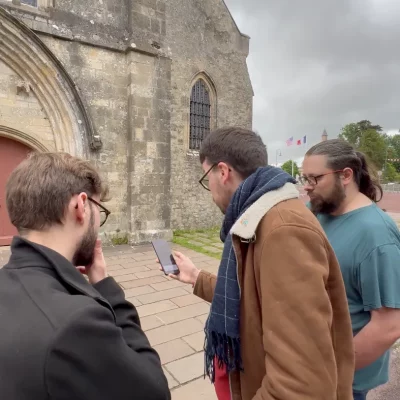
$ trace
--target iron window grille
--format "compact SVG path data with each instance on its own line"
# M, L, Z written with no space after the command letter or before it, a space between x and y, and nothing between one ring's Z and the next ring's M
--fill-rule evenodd
M211 120L211 107L210 94L206 84L203 79L198 79L192 89L190 103L190 126L189 149L192 150L199 150L204 139L210 132Z

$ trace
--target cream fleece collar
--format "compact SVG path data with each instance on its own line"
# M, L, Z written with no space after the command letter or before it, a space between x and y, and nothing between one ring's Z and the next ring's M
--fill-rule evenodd
M244 212L242 216L238 219L232 227L230 232L232 235L236 235L245 240L251 240L254 236L257 228L262 218L266 215L269 210L277 204L283 201L299 197L299 193L295 185L291 183L287 183L282 187L265 194L261 197Z

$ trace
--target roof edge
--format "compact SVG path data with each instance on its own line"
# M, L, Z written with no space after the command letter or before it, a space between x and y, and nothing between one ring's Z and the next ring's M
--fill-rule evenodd
M224 5L234 24L241 36L245 37L246 38L251 39L251 37L249 35L242 33L235 20L230 10L225 1L226 0L222 0L222 2Z

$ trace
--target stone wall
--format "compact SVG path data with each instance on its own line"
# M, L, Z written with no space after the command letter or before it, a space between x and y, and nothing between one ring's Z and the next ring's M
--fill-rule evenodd
M185 228L206 227L218 225L221 219L221 214L218 208L213 204L210 193L204 190L198 183L203 173L197 153L188 151L190 94L194 77L200 72L205 71L216 91L216 125L220 127L228 125L236 125L251 128L252 122L252 103L253 93L246 63L249 47L249 38L239 32L228 10L222 1L208 0L197 1L173 0L168 2L167 15L167 46L169 47L172 60L172 98L171 141L172 154L171 159L171 219L173 228Z
M398 183L394 183L396 184L382 184L382 189L383 187L384 192L400 192L400 184Z
M42 108L33 90L29 87L25 87L25 82L12 70L3 62L0 59L0 126L4 126L29 135L37 141L42 143L49 151L55 150L55 143L52 129L48 117Z
M86 109L91 120L90 139L96 136L103 147L89 148L83 130L80 144L77 125L81 118L71 118L71 113L75 112L74 103L68 105L72 92L59 104L68 111L71 122L70 134L74 136L75 149L96 162L111 188L112 199L108 205L112 213L103 229L103 237L107 240L124 237L135 243L147 241L154 237L171 237L171 229L213 226L219 223L222 215L213 204L210 195L197 183L202 174L198 154L188 151L190 93L194 77L201 72L215 92L213 127L228 125L251 126L252 90L246 64L249 42L248 37L240 34L223 1L207 0L100 0L57 0L55 8L37 9L7 3L7 9L19 20L31 28L54 55L62 67L52 63L50 55L41 55L40 68L47 70L46 62L53 64L48 73L58 77L57 68L64 70L58 91L71 78L72 86L77 89L84 103L77 112ZM55 125L41 109L40 104L32 93L28 98L16 97L14 85L19 76L0 62L0 106L0 123L31 134L50 149L67 148ZM57 79L42 79L45 85L52 85ZM4 0L0 0L0 6L6 4Z
M120 231L120 235L126 234L129 230L128 208L127 201L128 174L127 167L127 140L129 131L128 118L127 88L128 82L126 57L124 53L89 46L74 42L61 41L49 36L40 37L62 63L69 73L85 98L96 132L100 135L103 145L99 152L93 152L91 156L95 161L110 186L112 198L107 206L112 212L104 228L108 233L108 237L114 237Z
M148 55L132 52L129 56L130 80L129 103L131 130L128 149L129 153L129 174L130 178L129 201L131 213L132 229L131 237L133 242L144 242L156 237L171 237L170 212L170 161L171 157L170 138L170 60L161 57L157 58Z

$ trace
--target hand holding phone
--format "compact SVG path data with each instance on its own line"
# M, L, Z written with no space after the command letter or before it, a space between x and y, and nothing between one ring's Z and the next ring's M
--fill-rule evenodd
M177 274L172 273L167 276L173 279L178 280L183 283L191 284L193 288L195 284L200 273L200 271L187 256L177 251L174 251L173 255L176 264L179 270ZM160 266L160 270L164 270L162 266ZM161 264L159 260L157 258L157 262Z
M171 249L167 241L160 239L152 241L153 247L157 256L161 266L166 276L167 275L171 274L178 275L179 273L179 269L176 263L172 254Z

